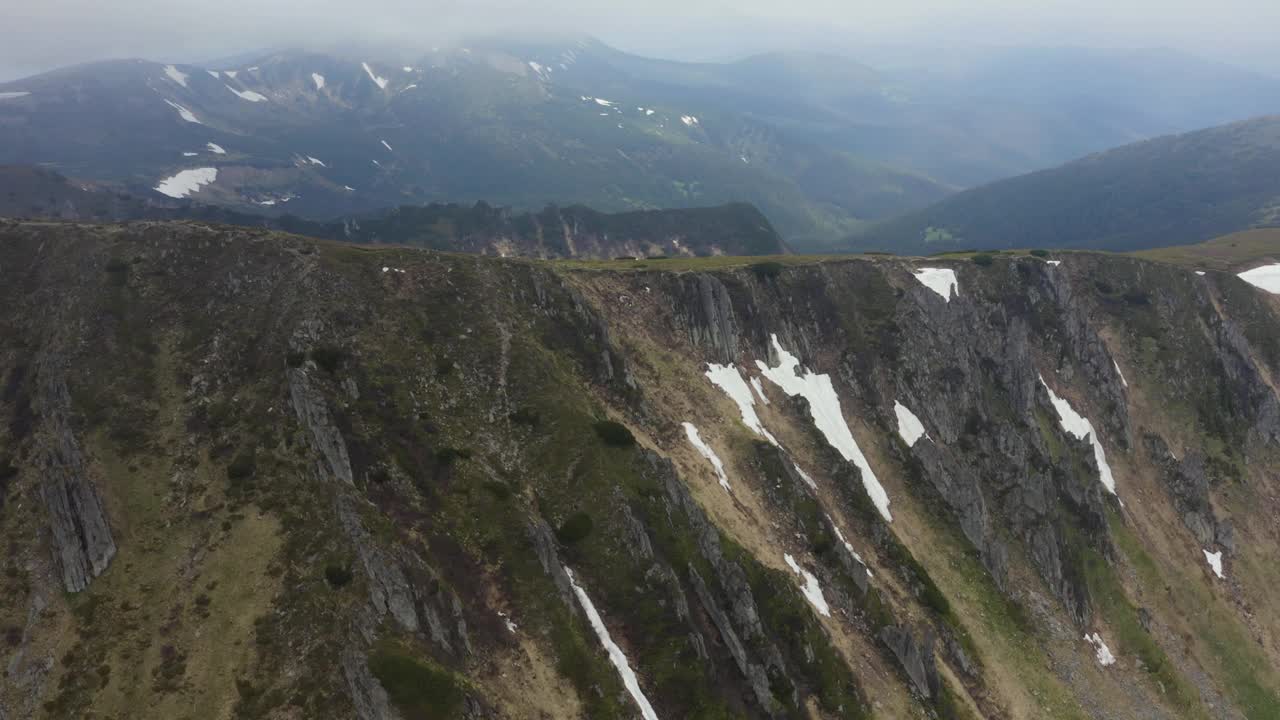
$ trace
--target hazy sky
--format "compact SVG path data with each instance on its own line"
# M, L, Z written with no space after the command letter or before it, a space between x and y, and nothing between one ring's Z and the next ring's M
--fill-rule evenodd
M758 50L821 46L857 57L870 44L967 45L1103 45L1111 47L1175 47L1280 75L1280 0L981 0L652 0L624 3L587 0L235 0L0 0L0 77L9 79L62 65L111 57L136 57L179 62L194 61L268 47L329 46L342 43L424 49L470 34L501 33L516 30L586 32L629 50L692 59L723 58Z

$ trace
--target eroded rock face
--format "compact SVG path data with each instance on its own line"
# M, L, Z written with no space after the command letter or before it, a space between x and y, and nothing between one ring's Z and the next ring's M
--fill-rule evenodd
M44 476L39 484L39 492L47 510L56 563L67 591L79 592L87 588L93 579L106 570L117 550L103 505L89 473L89 468L79 442L71 428L67 416L71 400L57 359L49 358L42 363L38 371L39 390L36 405L42 421L42 462Z
M887 626L880 631L880 638L896 657L902 670L909 679L914 690L926 698L934 698L939 691L941 681L937 673L933 650L934 639L930 631L926 630L923 641L918 642L908 630L894 626Z

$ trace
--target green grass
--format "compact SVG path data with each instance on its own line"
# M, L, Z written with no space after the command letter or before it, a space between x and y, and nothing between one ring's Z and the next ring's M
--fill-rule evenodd
M1112 513L1109 518L1112 537L1134 568L1144 588L1170 588L1175 612L1181 612L1191 626L1194 636L1200 640L1208 651L1206 667L1225 691L1226 698L1248 718L1280 718L1280 694L1277 690L1277 678L1267 659L1235 618L1205 586L1201 578L1163 572L1139 541ZM1105 618L1121 632L1122 652L1126 640L1133 643L1134 651L1147 662L1142 653L1155 654L1158 650L1146 648L1141 627L1133 628L1136 618L1127 620L1124 608L1117 602L1120 619L1118 623L1110 617ZM1170 698L1197 697L1180 677L1171 677L1176 671L1165 660L1156 675L1170 692ZM1102 595L1116 594L1104 578L1099 582Z
M369 668L387 693L389 697L406 720L449 720L458 716L465 698L461 683L452 673L437 666L409 655L403 649L388 643L383 643L377 647L369 659Z
M1280 259L1280 228L1262 228L1235 233L1194 245L1174 246L1134 252L1133 256L1148 260L1173 264L1191 269L1233 272L1263 261Z

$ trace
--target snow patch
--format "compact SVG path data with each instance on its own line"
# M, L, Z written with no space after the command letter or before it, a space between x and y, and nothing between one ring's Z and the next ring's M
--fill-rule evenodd
M923 425L916 415L898 401L895 400L895 413L897 418L899 435L908 447L913 447L921 437L928 437Z
M418 87L419 86L415 83L407 86L400 91L402 93L406 92L406 91L414 89Z
M686 115L681 117L681 121L686 125L690 127L698 126L700 124L698 118L695 116L690 116Z
M843 416L839 398L833 386L829 375L804 372L799 368L799 359L782 347L774 333L771 338L775 350L779 358L779 365L771 368L761 361L756 363L764 376L777 385L789 396L802 396L808 401L812 420L830 444L848 461L853 462L860 471L864 489L885 520L890 523L892 519L889 509L890 500L855 440Z
M254 103L266 101L268 98L252 90L238 90L228 85L225 85L226 88L242 99Z
M237 79L238 71L223 71L223 75L224 74L233 79Z
M705 374L710 381L725 392L738 406L741 416L742 422L755 433L767 439L771 444L778 445L777 441L764 427L754 409L754 400L752 393L736 367L732 365L719 365L708 363L708 369Z
M325 87L326 80L324 76L320 74L316 73L312 73L311 76L317 92Z
M1203 271L1195 271L1196 276L1205 276L1207 272Z
M21 98L30 95L30 92L26 91L10 91L8 92L0 92L0 100Z
M1220 579L1224 577L1222 566L1222 551L1212 552L1204 548L1203 552L1206 560L1216 576Z
M217 176L217 169L210 167L184 170L163 180L155 187L156 191L173 198L184 198L195 192L199 191L202 187L215 181Z
M181 105L167 99L165 99L166 104L177 110L180 116L184 121L197 124L203 124L192 112Z
M1112 665L1117 661L1099 634L1095 632L1091 634L1085 634L1084 639L1096 648L1095 654L1098 662L1103 667Z
M595 98L594 101L598 105L606 107L614 107L614 102L598 98Z
M788 565L804 582L801 592L814 608L823 616L830 617L830 609L824 597L817 578L798 564L790 554L784 554L784 559Z
M793 468L805 483L812 489L817 490L816 482L797 464L793 462Z
M577 597L585 612L592 627L601 643L605 648L611 662L618 671L627 689L639 707L644 720L658 720L658 716L640 688L638 680L623 651L612 639L601 617L583 588L579 585L571 568L565 567L565 571Z
M763 405L767 406L770 404L768 399L764 392L762 382L758 376L755 376L750 379L751 386Z
M1112 495L1116 495L1115 482L1111 469L1106 459L1104 450L1090 421L1075 411L1067 401L1058 397L1040 375L1040 381L1049 394L1051 402L1060 417L1060 424L1064 431L1079 439L1089 438L1093 448L1095 459L1099 469L1100 479L1104 486Z
M498 616L502 619L507 629L510 633L515 634L519 626L515 624L505 612L501 611L497 611Z
M1238 274L1239 278L1261 289L1273 294L1280 294L1280 264L1272 264L1252 269Z
M410 66L405 66L401 69L406 73L410 73L414 72L414 68Z
M954 270L947 268L922 268L912 274L918 281L942 297L946 303L950 301L953 289L958 298L958 282Z
M863 559L854 549L851 543L849 543L833 519L827 514L827 520L835 532L838 539L847 550L864 568L869 578L873 576L868 564Z
M380 140L381 144L389 151L394 152L391 146L384 140Z
M1061 265L1061 261L1059 260L1049 260L1045 262L1049 265L1055 267Z
M322 167L328 167L325 163L318 159L314 157L310 156L305 156L308 162L313 165L318 165Z
M198 155L198 153L196 152L184 152L182 153L184 157L193 157Z
M683 426L689 441L701 455L711 463L717 475L720 485L727 491L731 492L731 488L728 482L723 463L713 450L701 438L698 430L692 423L684 422Z
M205 147L212 153L221 155L226 153L225 149L215 143L209 142Z
M371 80L381 89L385 89L388 83L387 79L379 76L371 69L367 62L362 62L362 67Z
M221 75L218 71L210 70L205 71L215 79L220 79Z
M1127 381L1117 362L1113 358L1113 365L1122 383L1122 386L1126 388L1128 387Z
M165 74L172 80L186 89L188 87L187 82L189 75L180 71L173 65L167 65L164 69Z
M353 192L355 191L355 189L349 186L345 186L344 184L344 188L348 191Z

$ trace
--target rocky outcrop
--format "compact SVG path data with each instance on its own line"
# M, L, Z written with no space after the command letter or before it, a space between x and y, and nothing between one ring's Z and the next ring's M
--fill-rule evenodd
M891 651L916 692L926 699L937 698L941 688L941 681L937 671L933 650L934 639L931 630L925 630L923 640L918 643L909 630L896 626L886 626L879 632L879 638Z
M79 442L72 430L67 416L70 406L70 398L58 359L50 358L41 363L36 380L40 387L35 405L43 426L40 452L43 476L37 486L48 515L55 560L67 592L79 592L87 588L92 580L106 570L117 550L102 502L89 474L89 469Z
M353 473L347 447L328 409L327 401L312 382L307 367L287 369L291 404L297 417L309 434L313 448L320 454L322 466L320 470L322 475L329 475L348 485L354 485Z
M572 611L576 611L577 604L574 599L574 594L570 580L559 558L555 537L550 528L544 520L538 519L533 521L527 526L527 530L534 547L535 552L543 569L552 580L562 600Z
M694 567L689 566L690 580L700 604L712 620L720 637L738 669L747 680L757 701L765 711L774 714L779 708L770 686L770 673L787 679L790 684L782 654L766 634L755 599L745 573L741 567L724 557L720 545L718 532L695 501L669 461L649 451L642 452L651 472L662 482L669 513L683 515L690 525L701 555L715 572L715 579L723 593L723 599L718 598ZM753 653L748 647L759 648Z
M732 302L728 291L721 280L708 274L700 273L680 281L684 301L679 306L681 311L687 311L683 323L693 344L705 348L708 352L708 360L723 364L732 364L738 359L738 331Z
M365 655L349 645L341 654L340 663L356 716L360 720L400 720L401 716L391 705L387 693L371 672Z
M1234 547L1234 535L1230 522L1218 518L1212 508L1209 495L1211 480L1207 472L1204 455L1199 451L1190 452L1180 460L1173 455L1163 438L1152 433L1144 435L1144 444L1149 458L1153 465L1159 469L1159 476L1174 505L1184 525L1203 548L1223 547L1230 553Z

